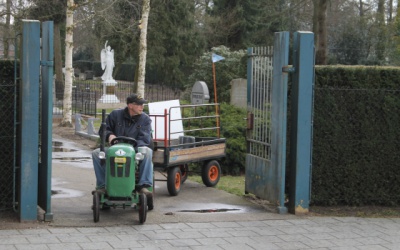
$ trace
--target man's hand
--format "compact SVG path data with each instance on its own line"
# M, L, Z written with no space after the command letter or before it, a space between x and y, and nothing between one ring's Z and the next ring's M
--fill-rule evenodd
M115 137L116 139L116 136L112 134L112 135L109 136L108 141L111 146L111 142Z

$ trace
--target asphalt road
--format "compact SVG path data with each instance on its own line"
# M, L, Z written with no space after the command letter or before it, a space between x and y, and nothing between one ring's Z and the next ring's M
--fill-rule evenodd
M91 192L95 186L95 178L90 157L90 151L71 141L56 136L53 140L59 142L61 150L57 150L53 154L52 191L56 194L52 195L52 211L54 219L49 225L62 227L81 226L109 226L138 224L139 217L137 209L113 209L106 211L100 211L100 222L94 223L91 207L93 198ZM180 192L177 196L169 196L166 185L166 178L156 171L155 193L154 202L155 208L147 213L147 218L146 222L151 224L185 222L198 222L256 220L297 218L292 214L280 215L274 212L268 211L261 206L238 196L188 180L183 185Z

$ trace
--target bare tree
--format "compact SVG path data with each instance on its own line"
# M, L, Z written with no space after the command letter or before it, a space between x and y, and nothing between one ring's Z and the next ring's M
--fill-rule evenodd
M140 40L139 47L139 58L138 77L137 94L141 95L143 98L145 95L145 73L147 49L147 31L148 19L150 11L150 0L143 0L142 13L142 17L140 26L141 26Z
M74 1L75 0L67 0L66 21L66 27L65 50L65 83L64 96L63 117L60 126L68 127L72 127L72 76L74 72L72 64L73 46L73 17L74 11L76 7Z
M4 46L4 58L7 59L9 55L9 47L10 31L11 29L10 25L11 15L11 0L7 0L6 3L6 21L4 33L4 38L3 42Z
M61 99L64 91L64 82L62 68L63 63L62 60L62 50L60 28L61 24L58 22L54 22L54 28L53 26L54 34L54 40L53 38L54 49L55 76L56 76L55 82L55 86L52 87L54 87L56 91L56 95L57 99Z
M314 0L314 7L313 26L313 30L316 37L315 41L316 47L316 64L323 65L327 65L327 35L326 14L327 10L328 0Z

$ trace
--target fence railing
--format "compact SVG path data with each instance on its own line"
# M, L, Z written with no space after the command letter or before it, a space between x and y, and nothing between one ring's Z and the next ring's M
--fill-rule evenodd
M114 88L113 94L108 93L106 88L106 95L104 95L103 85L101 81L78 81L73 82L72 103L72 113L74 114L78 113L87 115L96 116L96 112L98 103L125 103L128 96L134 92L134 84L131 82L124 82L118 81ZM145 87L146 98L149 102L153 102L170 100L179 99L181 95L181 90L177 88L173 88L162 85L150 84L146 84ZM63 102L62 98L57 99L54 96L53 107L53 115L63 115ZM55 96L59 97L64 95L56 92Z

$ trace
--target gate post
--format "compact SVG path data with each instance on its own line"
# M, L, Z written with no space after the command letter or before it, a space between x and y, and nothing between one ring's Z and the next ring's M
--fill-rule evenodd
M294 32L294 42L293 65L295 69L293 77L291 100L291 117L290 162L290 171L289 212L296 214L301 214L308 213L309 209L311 182L312 152L312 123L314 75L314 34L311 32Z
M20 93L20 100L19 105L21 112L21 123L20 127L21 131L20 146L20 186L19 203L20 221L30 221L37 220L38 169L39 145L39 82L40 60L40 22L35 20L23 20L22 35L21 70L22 83Z
M39 169L39 187L38 202L42 209L45 210L44 221L53 221L53 215L51 211L51 186L52 164L52 125L53 103L52 92L53 64L54 66L53 59L54 54L53 51L53 21L47 21L42 24L42 59L41 63L42 67L42 103L41 110L42 114L41 119L42 128L41 139L41 163Z

